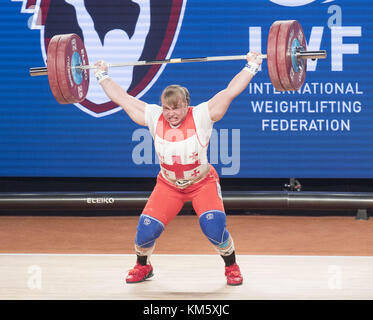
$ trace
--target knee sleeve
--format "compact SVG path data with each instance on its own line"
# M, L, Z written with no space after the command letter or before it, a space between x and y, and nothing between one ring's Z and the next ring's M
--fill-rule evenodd
M154 244L156 239L160 236L164 229L164 225L158 220L147 215L142 214L140 217L137 228L137 231L135 240L135 244L140 247L145 248L151 248Z
M210 242L216 246L223 248L227 245L227 242L230 236L226 228L226 216L224 212L215 210L211 210L213 211L208 211L202 214L199 219L200 226L203 232L206 236Z

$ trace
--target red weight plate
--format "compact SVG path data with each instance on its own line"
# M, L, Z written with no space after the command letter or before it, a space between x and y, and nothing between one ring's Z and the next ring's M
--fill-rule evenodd
M281 82L279 78L278 70L277 65L277 39L281 21L275 21L272 25L269 32L267 42L267 62L268 72L272 83L275 89L279 91L283 91L285 90L282 86Z
M57 50L58 42L61 36L62 35L55 35L50 41L47 50L47 66L48 78L50 86L52 93L57 101L61 104L65 104L68 103L65 99L61 92L58 81L57 74L57 68L56 64L57 60Z
M306 59L301 59L297 60L294 55L295 51L295 48L301 46L303 51L306 51L306 43L303 31L301 25L295 20L290 20L286 21L281 21L280 28L277 40L277 64L280 80L284 89L287 90L298 90L304 83L306 72Z
M57 52L57 69L58 81L61 92L68 104L69 103L78 103L84 100L88 92L89 80L89 70L74 69L74 66L79 65L88 65L88 56L83 42L77 34L66 34L61 37L58 43Z

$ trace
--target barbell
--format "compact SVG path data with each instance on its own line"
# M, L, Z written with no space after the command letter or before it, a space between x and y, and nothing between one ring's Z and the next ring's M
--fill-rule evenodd
M87 53L81 38L75 34L54 35L49 42L47 53L47 67L30 68L30 76L36 76L47 75L52 93L57 101L61 104L69 104L82 102L87 95L89 84L89 69L95 69L95 65L89 65ZM297 20L280 20L274 22L270 28L267 41L267 54L260 55L262 59L267 59L268 72L274 88L279 91L290 91L299 90L305 81L307 63L307 59L321 59L326 58L327 54L325 50L311 51L306 51L306 42L302 27ZM161 60L125 62L114 64L108 64L109 68L115 67L140 66L159 64L164 64L198 62L221 61L246 60L246 55L234 55L232 56L219 56L192 58L176 58Z

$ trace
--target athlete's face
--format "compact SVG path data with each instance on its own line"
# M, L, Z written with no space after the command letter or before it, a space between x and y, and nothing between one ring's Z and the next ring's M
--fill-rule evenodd
M180 99L177 105L166 105L162 98L162 100L163 114L165 119L172 125L175 126L179 125L185 118L187 114L188 108L186 103Z

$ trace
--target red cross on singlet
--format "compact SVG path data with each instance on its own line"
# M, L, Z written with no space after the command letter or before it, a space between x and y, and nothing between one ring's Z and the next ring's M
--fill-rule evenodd
M168 165L164 163L161 164L162 167L170 171L174 171L176 179L184 179L184 172L187 171L191 170L199 166L200 165L199 160L197 160L192 164L181 164L181 157L179 156L172 156L173 165Z
M200 174L200 171L196 169L195 169L191 175L194 177L195 177L199 176L197 175Z
M198 159L198 153L197 152L193 152L189 157L189 158L194 159L192 160Z

